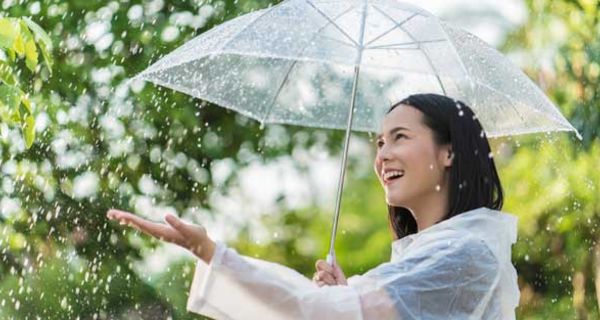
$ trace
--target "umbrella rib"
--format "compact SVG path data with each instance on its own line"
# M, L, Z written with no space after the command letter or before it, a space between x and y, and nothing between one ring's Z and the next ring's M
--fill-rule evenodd
M345 42L341 40L330 37L324 35L320 35L320 32L325 28L336 21L338 19L353 9L352 5L350 7L341 13L336 16L332 19L328 19L326 24L319 28L317 32L315 32L315 33L311 39L312 40L317 36L319 36L325 39L336 42L343 45L348 46L352 48L356 48L352 44ZM303 54L306 49L306 47L305 47L302 52Z
M378 36L365 44L365 47L369 46L372 43L378 40L384 36L388 34L413 18L418 15L419 15L419 13L415 13L402 21L397 25L396 25Z
M398 28L399 28L403 31L414 41L415 41L421 50L420 51L425 57L437 80L441 88L444 95L448 95L442 81L435 67L434 67L430 57L429 56L423 49L422 51L421 42L422 41L419 41L407 30L402 26L398 24ZM392 22L397 24L393 19L392 17L391 17L377 6L373 5L373 7Z
M437 39L435 40L430 40L418 42L414 42L414 41L410 42L406 42L393 44L383 45L378 46L366 47L365 50L385 49L396 50L403 50L403 49L407 50L414 49L419 49L417 48L394 48L394 46L404 46L417 44L422 43L432 43L445 42L448 40L444 39Z
M349 40L358 48L361 47L355 40L336 24L332 20L331 18L324 13L318 8L310 1L306 0L306 3L327 20L328 20L330 24L336 28L339 31Z
M473 94L475 89L475 85L474 81L469 74L465 65L456 47L447 32L446 27L447 25L442 22L440 22L441 29L444 34L448 40L449 43L451 48L452 48L458 59L457 59L465 75L465 79L466 77L470 83L472 92Z
M477 85L483 86L484 87L501 95L509 101L512 107L519 117L524 124L525 120L516 107L513 101L513 99L505 93L485 83L478 81L477 80Z
M285 85L287 81L292 70L299 60L294 60L290 66L285 76L273 98L270 104L267 112L260 122L263 123L267 119L270 114L275 103L281 91ZM309 43L325 28L330 24L335 21L339 18L344 15L352 9L352 6L338 15L332 20L328 20L328 22L318 29L313 35L306 45L302 50L300 57L308 47ZM337 41L346 45L350 46L350 44L334 39L330 39Z
M338 39L333 38L328 36L320 35L319 35L320 37L337 43L342 45L350 47L354 49L356 49L356 47L355 46L351 44Z

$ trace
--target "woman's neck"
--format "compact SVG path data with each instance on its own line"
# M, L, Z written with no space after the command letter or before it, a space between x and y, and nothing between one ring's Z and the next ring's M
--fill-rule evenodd
M447 186L443 186L440 190L429 194L422 198L414 205L410 209L417 223L418 231L421 231L437 223L445 218L449 211L448 204L448 193Z

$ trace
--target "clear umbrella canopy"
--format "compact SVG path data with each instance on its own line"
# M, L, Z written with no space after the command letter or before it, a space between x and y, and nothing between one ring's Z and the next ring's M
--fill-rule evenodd
M346 129L350 103L355 98L355 109L351 130L377 132L383 117L391 104L411 94L420 93L439 93L461 100L472 107L489 137L548 131L576 131L537 86L518 68L494 49L473 35L444 23L426 11L408 4L391 0L347 1L289 0L272 7L244 15L220 25L188 42L143 71L137 78L153 82L232 109L264 123L281 123L315 127ZM355 97L352 92L355 75L357 79Z

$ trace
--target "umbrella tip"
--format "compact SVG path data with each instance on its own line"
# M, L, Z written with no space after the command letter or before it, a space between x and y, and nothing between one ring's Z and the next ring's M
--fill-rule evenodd
M583 137L582 136L578 131L579 130L575 130L575 133L577 137L580 141L583 141Z

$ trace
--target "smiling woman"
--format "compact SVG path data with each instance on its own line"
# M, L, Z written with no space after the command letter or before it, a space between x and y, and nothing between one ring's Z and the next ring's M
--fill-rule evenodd
M338 264L331 266L321 260L317 261L313 282L294 270L281 265L240 255L234 250L212 240L203 227L186 223L169 214L166 219L167 224L150 222L126 212L115 210L108 211L108 217L130 225L157 238L177 244L189 250L199 258L187 305L189 311L220 319L465 319L514 319L519 297L516 272L511 262L511 246L516 240L516 218L500 211L503 199L502 190L484 131L470 108L461 102L440 95L421 94L411 96L392 106L384 120L381 134L377 140L377 153L374 168L385 190L391 227L394 234L391 259L367 272L347 279Z
M397 239L426 228L439 221L476 208L483 207L500 210L503 202L503 191L496 169L489 144L484 131L472 110L463 103L444 96L429 94L412 95L391 107L383 123L383 133L377 138L377 156L375 162L375 170L386 192L390 221L394 234ZM386 175L397 171L401 172L402 179L386 179Z

